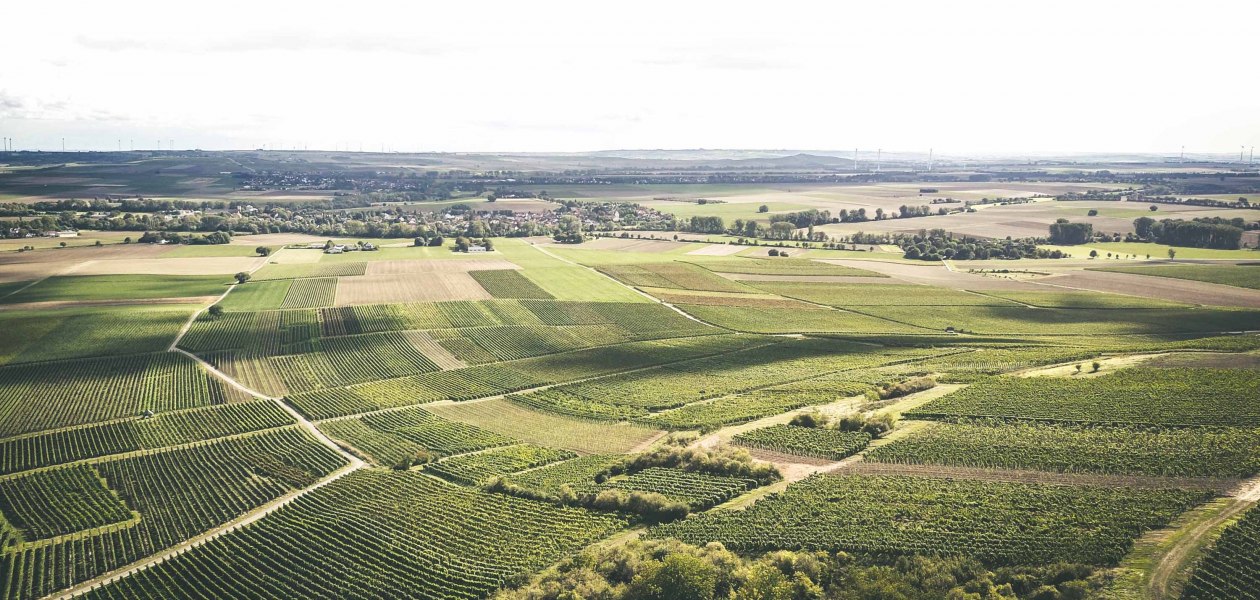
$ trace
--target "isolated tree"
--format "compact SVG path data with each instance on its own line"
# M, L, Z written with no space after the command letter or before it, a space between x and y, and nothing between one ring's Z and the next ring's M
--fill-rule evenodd
M63 248L67 246L67 243L63 241L59 243L59 246Z
M1077 364L1076 363L1075 368L1076 373L1080 373L1082 369L1082 365L1081 364Z
M428 244L429 247L440 247L444 245L444 237L439 235L429 239Z
M1087 216L1097 216L1099 212L1095 209L1091 209L1087 212Z
M209 307L208 312L212 317L219 317L224 313L224 309L220 305L216 304Z
M426 245L426 240L421 237L416 237L413 241L413 246L417 247L421 247Z
M759 205L758 212L761 213L768 213L769 210L768 205Z
M255 250L258 255L265 257L271 255L271 248L264 246L260 246Z
M1175 260L1176 253L1176 249L1174 248L1169 248L1168 251L1168 256L1170 260Z
M238 284L243 284L251 279L251 275L246 272L239 272L234 275L234 277Z
M124 244L131 244L132 242L132 238L128 236L129 237L125 237L123 241Z
M1091 258L1097 258L1098 256L1098 251L1096 250L1091 250L1089 254L1090 259Z
M1097 372L1099 371L1101 367L1101 363L1100 363L1096 361L1092 363L1092 372Z
M779 251L776 249L771 249L767 252L769 256L779 256Z
M1158 206L1156 205L1150 205L1148 209L1152 212L1154 212L1158 210Z

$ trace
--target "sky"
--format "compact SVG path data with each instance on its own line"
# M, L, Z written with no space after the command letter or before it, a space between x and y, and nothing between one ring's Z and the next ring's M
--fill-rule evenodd
M374 2L71 2L10 2L3 8L4 35L0 37L0 132L17 149L77 150L298 148L379 151L581 151L619 149L729 148L936 151L938 155L1062 152L1232 153L1260 143L1260 81L1254 24L1260 21L1260 2L999 1L769 2L646 1L626 2Z

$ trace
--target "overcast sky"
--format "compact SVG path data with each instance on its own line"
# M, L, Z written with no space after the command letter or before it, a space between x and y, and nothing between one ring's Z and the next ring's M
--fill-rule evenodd
M12 137L17 149L59 149L63 136L69 149L152 148L173 139L176 148L326 148L462 151L569 151L635 148L937 149L938 154L1055 151L1230 152L1260 143L1259 2L1011 2L753 2L478 2L153 2L6 2L0 39L0 135Z

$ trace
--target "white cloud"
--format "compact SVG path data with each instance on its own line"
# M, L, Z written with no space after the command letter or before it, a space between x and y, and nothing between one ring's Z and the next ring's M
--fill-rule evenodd
M810 2L639 2L626 6L583 2L230 2L199 6L122 0L118 2L18 3L6 9L6 34L0 42L0 131L17 138L19 147L57 147L62 135L82 148L114 148L118 139L178 137L178 146L217 148L358 146L407 150L572 150L680 147L926 149L947 153L1053 150L1212 151L1260 142L1259 80L1245 74L1253 55L1251 26L1260 14L1255 2L1062 2L1051 5L988 1L860 3Z

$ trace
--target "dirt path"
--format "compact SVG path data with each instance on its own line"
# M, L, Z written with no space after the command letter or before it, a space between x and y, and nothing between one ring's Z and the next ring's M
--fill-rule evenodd
M1185 530L1176 532L1173 537L1175 541L1165 549L1157 550L1145 588L1148 597L1154 600L1164 600L1172 597L1178 590L1171 584L1175 581L1183 582L1191 565L1220 530L1222 525L1256 504L1260 499L1260 478L1254 478L1245 482L1235 490L1225 507L1205 519L1192 521Z

